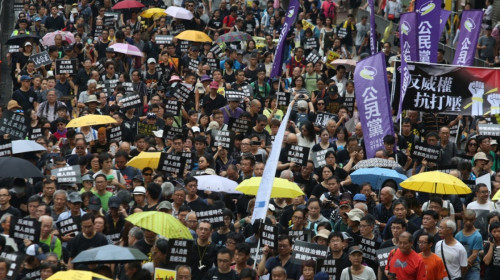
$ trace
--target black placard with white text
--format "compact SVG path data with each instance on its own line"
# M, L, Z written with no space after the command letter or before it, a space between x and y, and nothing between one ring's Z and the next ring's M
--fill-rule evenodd
M292 247L292 262L300 265L303 261L311 259L313 260L326 258L328 251L328 247L324 245L318 245L318 244L301 241L295 241Z
M233 131L236 133L246 133L250 130L252 122L251 120L238 118L239 119L229 117L228 128L228 130Z
M213 141L213 147L217 147L221 146L226 149L230 151L232 150L234 141L235 134L233 131L223 130L213 130L211 134L215 134L215 136L212 141Z
M0 140L0 157L8 156L12 155L12 140L8 139L9 140Z
M118 141L118 142L122 141L122 131L120 126L116 126L118 127L112 127L109 131L109 137L110 141Z
M0 257L4 258L10 261L10 265L7 272L6 276L8 276L4 279L8 280L12 280L16 279L22 267L25 257L25 255L20 253L8 253L4 251L0 253Z
M436 163L438 160L440 155L440 151L439 147L422 143L415 143L411 152L412 152L412 158L420 161L425 158L428 162L431 162Z
M180 176L182 176L185 168L185 164L186 160L184 157L177 155L162 153L160 157L158 168L160 170L166 172L180 174Z
M191 94L191 90L184 85L180 83L178 83L174 89L172 95L179 100L179 101L184 102L190 98Z
M291 237L293 241L301 241L310 242L312 233L311 230L305 229L301 230L289 230L287 235Z
M392 246L394 247L389 247L381 249L376 250L376 255L378 262L379 267L385 267L387 263L387 261L391 251L398 248L396 247L398 246Z
M174 116L178 116L180 112L181 108L181 102L176 100L172 100L168 99L164 105L165 105L165 113L170 113L174 115Z
M179 134L183 134L183 129L181 128L169 126L165 126L163 130L163 138L167 140L173 140L174 137Z
M276 92L277 100L277 105L280 106L288 106L290 103L290 93L286 92Z
M25 115L18 114L8 110L4 110L0 125L0 132L4 134L9 134L11 139L15 140L20 139L25 139L27 134L29 130L27 124L26 126L27 121Z
M72 75L76 74L77 70L77 60L75 59L56 59L56 65L55 74L67 74Z
M70 218L59 221L55 223L56 226L61 236L67 235L75 232L75 236L80 230L81 232L80 222L75 220L72 216Z
M333 148L328 148L328 149L312 152L311 153L311 157L313 161L315 168L318 168L323 166L326 165L326 157L325 159L326 153L328 153L330 151L334 151Z
M167 268L174 269L179 265L184 265L191 262L192 251L193 245L194 240L174 239L169 239L167 247L168 248L167 252L167 258L166 260Z
M56 176L57 178L57 182L61 184L70 184L81 183L81 175L80 166L78 165L72 165L74 166L70 166L54 169L51 170L51 175Z
M291 145L287 144L286 146L287 154L287 158L288 162L294 162L297 164L295 165L305 166L307 163L310 148L302 146L295 145Z
M120 102L122 105L122 109L125 110L136 107L137 106L140 104L141 104L141 100L140 95L136 94L137 95L134 95L124 98L121 99Z
M35 69L39 68L42 66L48 65L52 63L52 61L47 51L44 51L39 53L31 55L29 58L29 60L33 61L35 64Z
M261 245L262 247L266 245L271 249L278 249L278 236L279 232L278 227L270 224L262 224L263 229L262 232L261 241Z
M207 58L206 61L207 64L209 65L212 70L212 71L216 69L219 69L220 63L220 61L218 59L214 58Z
M329 275L330 279L333 279L338 280L340 279L336 279L337 274L340 278L341 270L345 267L341 267L342 263L343 262L339 259L340 260L333 259L331 256L325 259L317 259L317 272L325 272Z
M200 65L200 61L196 59L190 59L190 60L188 64L188 68L194 72L197 72L198 70L198 66Z
M500 136L500 124L478 124L478 134L482 136L489 136L496 137Z
M9 237L19 240L29 239L33 243L37 243L39 242L41 226L40 222L34 219L23 219L16 217L12 216L11 219L10 224Z
M223 56L223 52L219 45L216 43L214 43L210 50L214 55L214 57L222 58L221 57ZM217 68L219 68L218 66Z
M30 140L35 140L39 137L43 136L42 132L42 128L36 127L38 128L31 128L29 134L29 136L28 136Z
M318 112L316 118L314 125L317 127L326 127L328 123L329 120L332 119L336 122L338 122L339 118L338 115L324 112Z
M308 62L317 63L321 58L317 52L313 51L311 53L310 52L306 58L307 63Z
M202 211L198 211L196 212L196 216L198 221L202 221L206 220L207 221L211 224L214 229L219 227L224 226L224 219L223 210L224 209L221 208L217 209L213 209Z

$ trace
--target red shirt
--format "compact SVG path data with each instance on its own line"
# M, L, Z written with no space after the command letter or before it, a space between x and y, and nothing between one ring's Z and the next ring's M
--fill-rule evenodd
M223 24L226 24L226 27L233 27L235 23L235 20L237 20L230 15L226 16L223 20ZM225 30L224 33L228 33L229 31L230 30Z
M422 256L412 250L410 254L406 255L402 253L399 249L396 249L394 253L390 252L388 260L388 264L385 268L390 272L396 274L397 279L412 280L426 280L426 271L424 262Z

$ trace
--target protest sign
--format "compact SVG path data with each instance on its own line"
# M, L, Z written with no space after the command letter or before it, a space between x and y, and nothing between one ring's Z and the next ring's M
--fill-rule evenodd
M354 112L355 98L356 97L344 97L344 106L346 106L351 114Z
M218 59L214 58L208 58L207 57L206 62L210 67L211 70L212 68L212 71L219 68L220 65L220 61Z
M258 264L262 259L263 254L262 252L262 248L257 247L258 244L256 243L252 244L251 243L250 251L250 255L254 260L254 262Z
M120 126L116 126L118 127L112 127L109 131L109 137L110 141L116 141L121 142L122 140L122 131Z
M16 217L12 216L10 222L9 237L19 240L27 239L34 243L38 243L40 236L41 223L34 219L23 219Z
M137 106L140 104L141 104L141 100L140 95L136 94L137 95L134 95L127 97L121 99L120 102L122 105L122 109L125 110L136 107Z
M184 158L185 162L185 166L190 170L192 170L194 167L194 154L192 152L188 151L183 151L181 155Z
M306 60L308 62L317 63L321 58L317 52L313 51L311 52L307 55Z
M4 258L10 261L10 265L8 268L6 280L12 280L16 279L22 267L25 257L25 255L20 253L9 253L5 251L4 251L0 253L0 257Z
M0 157L8 156L12 155L12 140L8 139L9 140L0 140Z
M188 41L180 41L180 47L181 53L186 53L188 51L190 42ZM179 31L181 30L177 30L175 31Z
M311 157L313 161L315 169L316 168L321 167L325 165L326 165L326 158L325 160L326 153L330 152L328 151L333 151L334 153L334 149L333 148L329 148L327 149L322 150L318 151L315 151L311 152Z
M279 235L278 227L271 224L262 224L263 229L262 231L261 242L261 246L263 247L267 245L271 249L278 249L278 233Z
M8 110L4 110L0 125L0 132L4 134L9 134L11 139L15 140L20 139L25 139L28 132L28 128L26 124L27 122L25 115L18 114Z
M138 122L137 125L137 134L140 134L146 136L154 136L153 131L157 131L159 127L153 124L149 124L141 122Z
M183 265L190 262L192 254L193 240L175 239L169 239L168 242L167 258L166 260L167 268L175 269L176 265Z
M335 277L337 277L337 274L340 278L341 273L341 269L345 268L341 266L343 262L340 258L338 261L330 257L323 259L317 259L317 271L320 272L326 272L332 280L333 279L339 280L340 279Z
M221 146L229 151L232 150L234 141L235 134L233 131L223 130L216 130L212 132L214 134L215 132L215 136L212 141L213 141L213 147L217 147Z
M290 103L290 93L286 92L276 92L277 102L277 106L288 106Z
M108 25L113 24L113 21L115 22L118 21L119 17L121 13L120 11L106 11L104 15L106 20L106 18L111 18L112 20L110 23L106 23L103 25Z
M163 130L163 138L167 140L173 140L174 137L179 134L183 134L183 129L181 128L169 126L165 126Z
M172 269L167 269L156 267L155 267L153 280L154 279L157 280L172 280L176 279L176 270Z
M29 139L31 140L35 140L39 137L43 136L42 132L42 128L30 128L30 132L28 134Z
M98 60L95 64L95 69L100 73L98 74L103 75L105 72L104 64L103 66Z
M227 90L226 88L225 93L226 97L228 101L235 100L243 101L246 96L246 95L243 91L239 90Z
M320 245L313 243L306 242L302 241L295 241L292 247L292 262L300 265L303 261L312 259L313 260L326 258L328 251L328 246Z
M174 116L178 116L180 112L181 108L181 103L180 101L167 99L165 105L165 113L170 113L174 115Z
M488 210L474 210L476 213L476 219L474 222L474 226L481 234L484 240L488 237L488 214L491 212Z
M392 250L397 249L397 246L392 246L394 247L389 247L381 249L376 250L376 256L378 260L378 263L380 267L384 267L386 266L389 255Z
M377 257L376 250L380 247L381 243L371 240L370 240L363 237L362 238L359 245L360 245L361 249L363 252L363 257L366 261L370 262L371 261L374 265L377 261Z
M312 231L307 229L302 229L304 230L289 230L287 235L291 237L293 241L301 241L310 242L312 238Z
M76 221L73 217L70 217L70 218L55 222L55 224L61 236L63 236L69 234L74 233L74 235L78 234L79 231L81 231L80 225L80 221Z
M478 134L482 136L489 136L496 137L500 136L500 124L494 124L490 123L488 124L478 124Z
M339 118L339 116L338 115L325 112L318 112L316 118L314 125L318 127L326 127L328 123L329 120L332 119L336 122L338 122Z
M180 83L178 83L174 89L172 95L179 100L179 101L184 102L190 98L191 94L191 90L184 85Z
M194 72L197 72L198 70L198 66L200 65L200 61L196 59L190 59L188 64L188 68Z
M57 178L58 183L69 184L81 183L81 175L80 166L78 165L72 165L74 166L70 166L54 169L51 170L51 175L56 176Z
M18 45L9 45L8 52L9 53L16 53L20 51L20 46Z
M252 120L238 118L238 119L230 117L229 119L228 126L228 130L233 131L236 133L247 133L250 129L252 124Z
M186 159L182 156L164 153L162 153L160 157L158 168L159 170L171 173L181 174L182 175L184 171Z
M423 143L415 143L412 149L412 157L413 159L417 159L420 161L424 159L428 160L427 161L436 163L438 160L440 155L440 151L439 147L430 145Z
M155 38L156 44L160 45L171 44L173 41L173 36L171 35L156 35Z
M212 52L214 55L214 57L220 58L224 55L222 50L220 46L218 45L220 44L214 43L212 47L210 48L209 52ZM215 67L218 68L220 67Z
M288 144L286 146L287 154L287 158L288 162L295 162L296 164L297 165L304 166L308 163L307 162L309 156L309 152L310 148L296 145L292 145Z
M75 59L56 59L56 66L55 73L59 75L62 74L68 74L72 75L77 73L77 60Z
M198 211L196 212L196 216L198 221L205 221L203 220L209 221L209 222L212 226L212 228L217 228L223 226L224 226L224 221L223 210L224 209L220 208L218 209L214 209L202 211Z
M35 64L35 69L39 68L42 66L48 65L52 63L52 61L47 51L44 51L39 53L31 55L29 58L29 60L33 61Z

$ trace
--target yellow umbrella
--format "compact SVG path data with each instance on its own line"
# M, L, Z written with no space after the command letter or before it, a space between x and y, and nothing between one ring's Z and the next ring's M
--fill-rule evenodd
M497 191L493 197L492 196L491 200L496 201L500 199L500 191Z
M195 42L212 42L212 40L206 33L198 31L192 30L187 30L182 32L174 38L176 38L182 40L190 41Z
M471 193L471 189L457 177L442 172L436 171L432 171L428 172L425 172L412 176L406 180L399 185L403 188L420 192L440 194L455 194L459 195Z
M151 9L144 10L140 15L141 17L145 18L149 18L156 17L154 18L161 16L166 16L165 9L157 8L149 8Z
M145 212L135 213L127 217L126 220L139 227L144 228L151 231L161 235L167 238L180 239L187 239L191 240L193 238L188 228L181 223L178 219L171 215L163 212L153 211L147 211Z
M137 168L141 170L145 168L145 167L149 167L154 169L158 168L159 160L161 156L161 152L141 152L140 154L134 157L125 165L130 166Z
M99 274L88 271L76 270L69 270L67 271L60 271L54 274L47 279L48 280L73 280L71 279L78 280L85 280L102 279L111 280L111 279Z
M278 178L274 178L272 190L271 194L271 198L294 198L298 196L304 195L303 191L300 188L296 183L288 181L289 180ZM256 195L258 191L259 187L261 183L262 177L254 177L245 180L236 187L236 190L248 195Z
M71 120L66 126L67 127L80 127L87 126L100 125L105 124L116 123L116 120L110 116L106 115L98 115L91 114L84 116Z

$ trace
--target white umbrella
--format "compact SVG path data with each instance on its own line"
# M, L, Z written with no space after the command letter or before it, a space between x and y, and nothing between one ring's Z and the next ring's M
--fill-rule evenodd
M173 6L169 6L165 11L166 14L171 16L175 18L181 19L190 20L193 18L193 14L188 10L184 8Z
M13 140L12 143L12 153L15 154L30 152L44 151L48 150L45 147L32 140Z
M234 189L238 186L238 183L234 181L227 178L215 175L203 175L199 176L194 176L198 181L198 190L207 190L215 192L223 192L227 193L242 194Z

